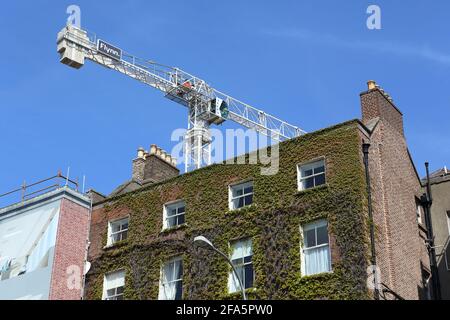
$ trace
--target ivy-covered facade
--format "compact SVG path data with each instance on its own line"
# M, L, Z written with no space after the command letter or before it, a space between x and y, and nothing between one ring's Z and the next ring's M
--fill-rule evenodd
M85 280L85 299L103 299L107 298L136 299L180 298L185 299L241 299L240 292L230 285L231 268L220 255L194 243L194 238L204 236L233 260L242 261L248 297L252 299L372 299L376 297L387 299L418 299L427 295L429 264L425 243L427 229L417 221L416 200L421 191L420 181L408 150L403 130L403 116L390 97L372 81L368 91L361 93L362 119L350 121L279 143L279 171L273 175L261 174L262 164L216 164L182 175L169 162L162 164L156 152L147 159L141 148L133 164L133 180L121 186L109 197L94 197L90 234L89 260L92 266ZM245 249L248 255L235 257L234 245L240 240L252 246ZM230 187L243 183L243 187L235 193L242 198L235 200L239 209L229 203L234 191ZM308 175L313 176L301 188L299 176L306 165ZM316 255L308 263L307 250L311 247L318 248L323 256ZM379 292L367 286L371 275L375 277ZM311 163L320 162L320 167L310 170ZM363 145L371 144L370 151L363 153ZM371 182L368 189L366 172ZM367 268L376 262L376 269ZM312 233L306 228L316 226Z
M279 149L279 172L275 175L261 175L260 165L239 165L217 164L121 195L103 200L94 206L91 230L91 248L90 260L92 267L87 276L85 299L102 299L104 279L106 274L119 270L125 270L124 299L158 299L161 266L172 257L181 256L183 263L183 299L225 299L240 298L240 293L229 294L228 289L229 265L218 255L193 244L194 237L202 235L211 240L223 252L230 252L230 242L247 238L252 239L254 279L253 288L247 290L250 298L259 299L367 299L369 295L366 284L369 247L366 187L361 152L360 121L354 120L282 143ZM301 261L301 251L302 245L301 226L325 218L328 226L332 271L310 276L302 276ZM318 159L324 159L326 166L326 184L303 191L298 191L298 165ZM237 210L229 211L229 186L237 183L253 181L253 201L250 206ZM165 204L182 199L185 203L185 225L163 231L163 209ZM107 248L108 222L121 217L129 217L128 238Z

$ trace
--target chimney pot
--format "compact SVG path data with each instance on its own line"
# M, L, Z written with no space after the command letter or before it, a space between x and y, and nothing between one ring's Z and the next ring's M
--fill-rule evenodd
M377 88L377 85L375 81L374 80L370 80L367 82L368 86L368 90L372 90Z
M142 159L143 157L144 159L145 152L144 148L140 147L137 152L138 152L137 155L137 157Z
M171 163L171 157L169 153L166 153L164 160L169 163Z
M133 171L132 175L133 179L142 183L157 183L179 175L179 170L176 165L176 159L174 158L168 153L156 145L151 145L149 151L147 151L141 147L138 150L138 158L133 160Z

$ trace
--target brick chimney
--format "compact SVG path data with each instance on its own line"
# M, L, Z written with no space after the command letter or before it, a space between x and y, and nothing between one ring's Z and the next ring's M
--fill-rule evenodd
M179 170L177 167L177 161L168 153L155 145L152 145L149 152L143 148L139 148L137 152L137 158L133 160L132 176L133 180L137 181L142 184L149 183L156 183L175 177L179 175Z
M392 127L395 131L399 132L404 137L403 120L403 115L399 109L395 105L392 98L381 87L377 85L375 81L371 80L368 83L368 90L360 94L361 99L362 117L362 122L366 125L376 118L378 118L386 124Z

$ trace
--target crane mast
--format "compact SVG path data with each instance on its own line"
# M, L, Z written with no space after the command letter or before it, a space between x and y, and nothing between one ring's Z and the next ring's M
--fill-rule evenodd
M57 49L62 63L77 69L81 68L87 59L139 81L164 93L167 98L184 106L188 109L188 129L185 136L184 157L186 172L211 164L211 145L210 126L214 124L218 125L227 120L233 121L247 128L252 129L277 141L282 141L302 135L307 133L301 129L227 95L213 88L203 80L177 68L167 66L133 56L103 41L87 31L69 24L58 33L57 42Z

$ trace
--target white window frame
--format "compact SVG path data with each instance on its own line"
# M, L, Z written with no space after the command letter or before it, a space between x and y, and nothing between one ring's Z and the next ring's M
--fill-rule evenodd
M297 165L297 177L298 191L302 191L312 189L319 186L317 186L315 184L315 179L314 182L314 186L311 188L304 188L303 185L303 181L304 181L310 178L314 178L320 175L324 175L325 180L325 184L319 185L320 186L325 185L326 185L327 181L326 173L327 171L326 160L324 159L317 159L317 160L306 163L300 164ZM313 172L313 174L308 176L302 176L302 170L306 167L310 167L314 170L315 168L323 166L324 167L324 171L317 174Z
M118 297L124 297L124 293L118 294L116 292L116 294L112 296L108 296L107 291L113 289L117 290L117 289L121 287L125 287L125 280L126 273L125 275L125 270L118 270L104 275L103 287L103 291L102 300L117 300ZM121 274L123 279L123 286L119 286L114 288L107 289L108 279L108 277L113 276L118 274Z
M252 181L246 181L248 182L237 183L239 184L234 184L229 186L229 209L230 211L239 210L243 208L247 207L253 204L254 196L254 182ZM239 208L235 207L234 202L235 200L249 196L250 195L252 195L252 203ZM239 188L240 189L242 188L243 191L250 186L252 187L252 192L250 193L243 193L243 195L238 196L234 197L233 195L233 191Z
M184 200L179 200L168 203L166 203L163 208L163 230L166 230L178 227L183 225L186 224L186 204ZM185 219L183 224L177 224L173 226L169 226L168 224L168 220L176 217L178 222L178 217L183 215ZM168 214L169 209L175 207L176 207L177 213L178 214L173 215L169 217ZM182 207L184 207L184 210L185 209L183 213L178 213L178 210Z
M233 261L232 256L233 252L233 248L236 244L241 243L245 243L250 245L250 250L252 258L251 262L244 262L241 264L234 267L244 267L248 265L252 265L253 267L253 286L249 288L243 288L246 290L253 288L254 288L256 275L255 274L253 257L254 253L253 252L253 242L251 238L244 238L246 239L242 239L229 243L230 252L230 256L229 258L231 262ZM231 287L233 282L235 278L234 270L230 268L229 278L228 283L228 290L229 294L241 291L241 289L237 288L233 291ZM244 278L240 280L245 287L245 270L244 272ZM243 260L249 256L245 256L238 258Z
M301 271L301 276L308 276L325 273L333 273L332 267L331 250L330 238L328 230L328 222L325 218L320 220L314 221L300 226L300 230L302 241L300 247ZM310 274L306 274L306 263L304 251L307 250L312 250L324 247L328 247L329 261L328 271L318 273ZM312 229L316 229L316 241L317 239L317 228L324 227L322 226L327 226L328 238L328 243L326 244L317 245L313 247L308 248L304 248L305 246L305 232Z
M183 273L181 274L181 278L174 280L166 284L181 282L182 284L181 291L182 289L181 295L183 295L183 281L184 273L183 258L182 256L179 256L172 258L161 265L160 271L159 292L158 296L158 300L166 300L165 293L163 298L161 292L165 291L164 290L164 285L165 287L166 283L164 283L164 270L167 265L171 263L175 263L179 262L180 263L182 268L183 268ZM175 273L175 269L174 267L174 271Z
M118 241L114 241L114 237L113 236L127 232L127 237L128 239L129 223L129 217L124 217L126 218L122 218L114 220L108 222L108 233L107 246L111 246L122 241L123 241L127 239L123 239ZM123 224L127 223L128 227L125 229L121 229L120 231L112 233L112 229L113 225L119 224L123 225Z

